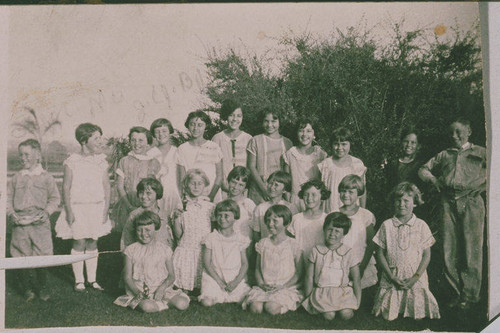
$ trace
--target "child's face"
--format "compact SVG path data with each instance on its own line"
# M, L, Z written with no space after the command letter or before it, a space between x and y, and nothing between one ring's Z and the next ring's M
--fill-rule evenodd
M275 180L274 180L267 183L267 189L268 193L271 198L282 197L282 196L284 192L285 185Z
M201 196L205 188L205 182L201 176L199 175L192 175L187 185L187 190L192 197L196 197Z
M272 114L267 114L264 118L263 122L263 126L264 130L267 135L275 134L279 129L279 119L275 118L276 117Z
M471 130L469 126L462 124L458 122L454 122L450 127L451 131L451 136L455 147L457 148L461 148L464 144L468 142L471 132Z
M233 212L227 211L222 211L217 213L217 221L218 229L221 230L232 228L235 221L234 214Z
M303 194L303 198L306 208L311 209L313 209L319 206L321 202L321 190L315 187L316 186L311 186L311 187L304 191Z
M341 200L344 205L349 206L357 203L358 197L358 190L356 189L343 189L339 192L340 198Z
M397 218L411 216L413 212L414 206L415 208L414 200L413 196L409 194L405 193L400 198L396 198L394 203L395 215Z
M233 130L235 130L239 129L242 123L243 118L243 114L241 108L236 108L228 117L228 126Z
M154 224L149 224L147 225L141 225L137 226L136 231L137 240L141 243L143 244L147 244L151 242L154 238L155 232L155 228Z
M160 145L163 145L169 143L171 134L169 129L167 126L163 125L154 129L154 135Z
M37 166L40 161L40 152L36 149L34 149L30 146L23 146L19 147L19 154L23 165L23 169L30 170Z
M144 133L143 133L133 132L130 139L130 144L133 152L137 154L145 154L147 151L149 147L146 134Z
M416 154L418 146L418 141L417 136L413 133L411 133L406 136L403 139L401 143L402 143L402 149L404 156L413 156Z
M138 197L141 204L141 207L145 208L149 208L154 206L156 204L157 200L157 195L155 191L149 186L147 186L143 191L138 193Z
M95 131L89 139L85 145L89 152L96 154L102 152L103 146L103 142L102 137L99 131Z
M285 228L283 218L273 213L272 213L269 217L265 222L271 235L277 235L283 232L284 232Z
M206 126L206 124L202 119L198 118L193 118L189 121L188 128L188 129L192 137L192 138L196 139L201 137L202 138L205 132Z
M336 227L330 224L324 231L325 243L325 245L335 245L342 242L343 236L344 238L344 232L342 228Z
M342 158L348 155L350 150L350 142L348 141L337 141L339 142L334 142L332 146L332 155L338 158Z
M300 145L305 146L311 145L314 139L314 130L310 124L307 124L304 128L300 129L299 129L297 134Z
M240 179L239 179L234 178L230 180L228 184L229 194L233 197L243 194L246 188L246 182Z

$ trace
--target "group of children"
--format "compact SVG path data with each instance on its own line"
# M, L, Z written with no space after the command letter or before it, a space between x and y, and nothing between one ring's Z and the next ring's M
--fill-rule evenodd
M134 126L129 133L131 152L120 161L115 174L119 200L112 209L111 217L122 236L120 246L125 258L123 282L127 294L115 299L115 304L153 313L172 307L184 310L194 298L206 307L219 303L241 303L243 308L256 313L282 314L302 306L311 314L322 314L328 321L338 317L349 319L359 307L363 289L379 284L372 312L390 321L400 316L416 318L440 318L438 304L429 289L426 269L430 260L430 248L435 241L426 223L414 215L413 209L422 203L421 193L415 184L402 180L391 191L394 215L375 232L375 216L366 208L366 168L361 160L350 155L350 131L344 128L333 129L330 141L330 156L314 142L314 128L310 121L299 122L297 129L297 146L279 133L279 117L274 111L265 111L262 118L264 133L253 137L239 129L243 119L242 108L231 100L222 104L221 119L227 121L227 128L209 141L204 136L211 119L202 111L190 113L185 124L190 134L190 140L176 148L171 142L172 124L164 118L155 120L149 129ZM82 149L64 162L63 198L64 209L54 227L59 238L73 239L72 253L97 253L97 239L111 231L108 167L103 150L102 129L86 122L76 128L76 138ZM9 183L8 212L14 224L10 251L12 256L52 254L49 216L56 210L60 198L54 180L40 165L40 145L34 140L28 140L18 145L24 168ZM454 134L461 146L444 156L440 154L421 168L422 179L430 179L437 188L459 195L450 198L453 202L477 196L484 190L485 148L469 145L470 125L465 121L453 122ZM86 268L88 287L102 290L96 280L97 258L73 264L76 291L85 291L84 264ZM456 278L457 304L465 308L473 299L462 293L462 273L447 266L451 278ZM43 282L25 278L26 299L33 299L37 290L41 299L49 297ZM407 149L408 141L405 136L400 163L403 167L414 161L417 149ZM456 187L452 173L462 169L462 187ZM450 220L461 218L450 208L447 212ZM465 163L474 164L475 170L459 168ZM445 246L458 246L445 236ZM462 158L462 149L474 150ZM457 126L469 132L456 134ZM396 174L404 168L396 168Z

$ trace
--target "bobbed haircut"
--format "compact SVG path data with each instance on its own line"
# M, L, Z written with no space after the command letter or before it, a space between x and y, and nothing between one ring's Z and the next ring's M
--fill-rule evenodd
M283 220L283 224L284 226L288 226L291 222L292 218L292 213L290 209L287 206L278 204L279 205L273 205L266 210L264 217L265 224L267 225L269 224L269 220L272 214L282 218Z
M152 177L148 177L140 180L136 187L137 195L138 195L143 192L149 187L156 193L156 199L158 200L162 198L164 190L163 186L160 181Z
M149 225L154 224L155 228L155 230L159 230L161 226L161 220L159 216L155 213L151 211L145 210L133 218L133 221L134 229L136 229L140 226Z
M23 141L18 145L18 149L24 146L28 146L37 151L41 152L41 148L40 144L37 140L33 139L28 139Z
M414 204L417 206L422 205L424 202L422 198L422 195L420 191L416 185L410 182L402 182L395 186L390 195L390 199L393 204L396 199L402 198L401 197L406 194L412 197L413 197Z
M450 123L450 125L454 123L459 123L469 128L470 130L471 126L471 122L468 118L461 116L459 117L458 117Z
M241 108L241 105L234 100L232 99L227 99L222 102L222 103L220 111L220 118L223 120L227 120L228 118L236 109Z
M215 215L217 216L218 213L223 212L232 212L234 216L234 219L237 220L240 218L240 210L239 206L234 200L228 199L218 203L215 208Z
M281 170L277 170L270 175L267 180L267 184L275 181L284 184L284 190L287 192L291 192L292 186L292 178L290 174L286 172Z
M189 183L194 176L199 176L203 179L205 186L207 186L211 183L210 182L206 174L203 170L199 169L189 169L183 179L183 186L186 190L187 188Z
M211 125L211 121L210 117L204 112L199 110L198 111L194 111L188 114L188 116L184 124L185 128L189 128L189 124L193 118L194 119L198 118L201 119L206 125L206 127L209 127Z
M306 191L313 187L317 189L321 192L321 200L325 200L329 198L331 194L331 192L321 180L317 179L313 179L306 182L301 185L301 188L298 194L299 199L304 199L304 195Z
M344 190L355 189L357 190L358 197L364 194L365 192L365 185L362 179L362 178L357 175L353 174L349 175L345 176L341 181L338 186L338 191L340 192Z
M344 127L338 127L333 130L331 135L330 138L330 146L337 142L343 142L347 141L350 142L352 138L352 134L350 130Z
M153 121L150 127L150 131L152 136L155 137L155 135L154 133L156 128L159 128L163 126L166 126L171 134L173 134L174 130L172 125L170 121L168 119L162 118L160 118Z
M140 126L135 126L130 129L128 137L130 141L133 133L142 133L146 135L148 145L151 145L153 142L153 137L150 131L144 127Z
M250 176L250 172L246 167L242 166L236 166L230 171L228 175L227 180L229 182L234 179L240 180L246 183L246 187L248 187Z
M413 127L410 127L403 130L400 137L400 141L403 141L408 135L413 134L417 137L417 141L418 139L420 134L418 130L417 129Z
M102 136L102 129L98 126L94 124L90 123L82 123L76 128L75 133L75 137L77 141L78 141L80 145L83 145L87 143L89 138L96 132L99 132Z
M334 212L329 214L328 214L325 219L323 226L323 231L325 231L328 227L332 226L338 228L342 228L343 230L344 235L346 235L349 231L351 227L352 223L349 217L343 213L339 212Z
M273 119L280 121L281 124L281 119L280 114L278 111L271 108L266 108L260 112L259 119L261 119L261 121L264 121L264 119L267 115L271 114L273 117Z

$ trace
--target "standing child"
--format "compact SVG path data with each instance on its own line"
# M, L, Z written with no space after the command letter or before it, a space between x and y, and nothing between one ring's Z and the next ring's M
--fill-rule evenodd
M351 132L347 128L340 127L334 130L330 138L330 144L332 151L332 156L324 160L318 164L319 169L321 174L321 178L331 192L331 196L325 203L324 209L326 213L338 211L342 204L338 190L338 185L344 177L350 174L355 174L361 177L365 183L366 168L361 160L350 155L349 156L351 136ZM361 207L365 207L366 199L366 193L359 198Z
M199 169L189 169L184 179L185 207L184 211L178 210L174 211L173 218L173 230L177 243L177 247L175 250L173 260L176 278L175 285L183 290L190 291L200 288L202 269L202 240L211 232L211 218L213 213L214 205L206 196L203 196L205 189L210 183L205 173Z
M173 290L173 285L175 278L172 260L172 250L162 242L158 242L156 239L157 232L161 225L161 221L159 216L153 212L149 211L143 211L133 219L133 224L136 234L137 241L127 247L124 252L125 256L125 263L124 278L126 294L117 298L113 303L125 307L138 308L145 312L156 312L164 310L172 306L180 310L188 309L190 298L180 290Z
M252 240L256 242L261 239L270 235L268 228L266 226L264 216L269 207L278 204L283 205L290 209L294 215L298 211L294 205L283 199L283 193L291 191L291 175L285 172L279 170L272 173L267 180L267 189L266 191L269 195L269 201L264 201L255 208L251 225L252 233Z
M247 164L247 155L246 150L248 143L252 137L251 135L239 129L243 120L243 113L240 105L232 100L225 100L222 104L220 112L220 119L227 122L227 128L213 136L212 141L216 143L220 146L222 153L223 179L226 180L231 170L237 166L241 166L245 167ZM223 190L227 192L227 184L223 183Z
M302 296L297 288L300 275L300 262L301 253L296 241L286 235L286 227L290 224L292 217L291 211L285 205L273 205L265 212L265 221L271 237L265 238L258 242L255 247L257 252L257 263L255 273L257 282L257 286L253 287L243 303L243 309L249 307L252 312L261 314L264 310L272 315L283 314L289 311L295 311L300 304Z
M359 264L359 268L361 279L361 286L363 290L376 284L378 280L373 254L376 247L371 240L375 234L374 228L375 226L375 216L368 210L359 206L358 202L358 198L364 194L365 188L363 180L358 175L348 175L342 179L338 188L343 206L340 207L340 211L349 217L352 223L349 231L345 236L343 240L344 244L352 249L355 262Z
M297 132L298 145L291 148L283 155L284 164L284 170L292 175L292 184L291 201L300 211L304 211L306 207L303 200L298 196L302 184L303 184L310 180L322 178L317 165L326 158L327 154L319 145L313 145L315 137L311 121L308 120L300 121L297 127Z
M179 191L182 197L183 191L181 184L187 171L191 169L202 169L206 175L209 182L203 195L209 197L211 201L217 202L221 200L221 195L219 191L223 178L222 159L223 156L220 147L214 142L204 139L206 128L211 125L211 121L208 115L201 111L189 112L185 125L191 136L188 142L183 143L178 149L177 176Z
M229 174L227 179L228 185L228 190L227 194L229 198L233 200L238 204L240 211L239 217L235 223L234 226L235 231L251 239L252 235L251 223L253 219L253 213L256 206L253 201L245 196L245 192L250 178L250 173L244 166L236 166Z
M23 169L14 175L7 189L7 207L6 211L12 223L12 236L10 246L10 253L12 257L52 255L53 251L50 217L58 207L60 202L60 195L53 177L41 167L41 148L39 142L33 139L29 139L20 143L18 147ZM51 297L46 288L47 277L48 273L44 267L36 270L24 270L19 272L19 279L26 301L32 301L35 297L34 289L38 292L40 299L46 301Z
M121 232L124 224L127 220L130 212L140 205L137 195L136 190L137 185L141 179L149 177L156 177L160 169L160 164L156 158L154 152L151 148L153 138L149 130L143 127L132 127L129 132L129 140L132 151L126 156L121 159L116 170L117 180L117 188L120 199L113 209L113 218L116 224L116 229Z
M102 152L103 146L102 131L99 126L89 123L84 123L77 127L75 133L76 140L81 144L81 153L72 154L64 162L63 196L64 208L60 215L55 228L57 236L63 239L74 239L71 254L98 253L97 246L97 239L111 231L112 226L108 216L110 197L110 187L106 157ZM96 281L96 276L98 261L97 257L85 261L87 281L92 288L102 290L101 286ZM84 278L84 261L72 264L75 280L74 291L81 292L85 291Z
M211 306L218 303L240 303L248 292L250 288L244 279L247 273L248 265L246 254L246 249L250 243L250 239L236 232L233 228L234 223L240 216L239 208L235 201L228 199L217 204L215 210L215 214L217 221L217 229L208 235L203 241L203 256L204 270L202 275L201 292L199 300L203 306Z
M270 200L270 195L267 190L266 181L271 174L276 171L281 169L281 162L282 156L286 151L292 147L292 142L287 138L282 136L279 132L280 120L277 112L271 110L267 110L262 113L264 133L254 137L249 141L247 149L247 166L252 176L252 181L249 190L249 198L253 200L256 204L260 204L261 202Z
M338 312L342 319L347 320L352 318L355 310L359 308L362 293L360 283L359 268L354 258L352 250L347 246L343 244L343 239L350 229L351 221L345 214L338 212L333 212L326 217L323 228L324 232L324 245L316 245L310 253L305 282L305 295L308 295L302 305L311 314L321 313L326 320L333 320Z
M391 219L384 221L373 240L378 245L377 254L378 262L383 272L372 312L377 316L382 315L385 320L394 320L401 314L405 317L420 319L427 317L431 319L440 318L439 309L437 302L429 289L426 269L430 261L431 255L430 247L436 242L429 228L425 222L417 218L413 213L414 205L422 203L420 191L414 184L403 182L394 189L391 195L394 204L395 216Z

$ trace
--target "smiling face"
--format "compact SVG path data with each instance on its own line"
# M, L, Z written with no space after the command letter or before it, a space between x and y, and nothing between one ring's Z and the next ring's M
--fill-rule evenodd
M188 128L188 129L193 139L203 138L204 132L205 134L206 124L202 119L198 118L193 118L189 121Z
M407 193L405 193L400 197L395 199L394 204L395 215L398 219L403 220L407 218L412 216L415 205L413 196Z
M240 195L243 194L246 188L246 182L240 179L232 178L228 183L228 187L229 193L231 197L235 197Z
M149 208L154 206L156 204L157 200L157 195L155 191L149 186L147 186L144 190L138 193L138 197L141 204L141 207L145 208Z
M273 198L282 197L283 194L285 190L285 186L284 184L277 181L272 181L267 183L267 190L269 194L270 197Z
M270 113L264 116L263 125L264 130L267 135L271 135L277 133L279 129L280 124L279 121L273 114Z
M164 145L169 143L170 141L170 136L171 134L169 128L165 125L164 125L154 129L154 135L160 145Z
M155 234L155 228L154 224L150 224L146 225L140 225L136 227L136 236L138 241L142 244L147 244L151 242L154 238Z
M402 145L402 151L404 156L407 157L414 157L417 151L418 146L418 142L417 135L413 133L410 133L404 137L401 143Z
M312 209L316 208L320 205L321 201L321 190L315 187L316 186L311 186L311 187L304 191L303 194L303 198L305 205L307 209Z
M190 178L188 183L187 184L187 190L188 194L192 197L196 197L201 196L203 192L206 186L205 187L205 182L203 178L199 175L193 174Z
M332 155L337 158L339 159L344 157L348 155L350 150L350 142L348 141L337 141L332 144Z
M345 206L350 206L357 203L358 199L358 190L354 188L350 188L352 189L343 189L339 192L340 198L342 202Z
M461 148L465 143L467 143L471 134L471 130L470 127L459 122L454 122L450 127L451 132L451 136L455 147L457 148Z
M92 135L88 140L85 146L90 153L97 154L102 152L103 148L103 142L101 133L99 131L95 131Z
M229 211L221 211L217 213L217 220L218 230L222 231L233 227L235 221L234 214L233 212Z
M336 245L342 242L342 240L344 236L344 231L342 228L336 227L331 224L329 226L325 228L324 233L325 241L325 245L330 246Z
M299 129L297 135L299 142L301 146L307 146L312 145L312 143L315 137L314 134L315 134L314 130L310 124L308 124L303 128Z
M40 152L36 149L35 149L28 145L24 145L19 147L19 153L21 160L24 169L28 170L32 170L33 169L39 164L41 157Z
M283 232L284 232L285 228L283 219L284 218L279 216L274 213L271 213L267 219L266 218L265 223L268 228L270 234L273 235L277 235Z
M242 123L243 117L243 113L241 109L242 108L237 108L229 115L227 119L228 123L228 127L233 130L238 130L240 127Z
M130 143L132 151L137 154L145 154L149 148L149 144L148 143L146 134L144 133L133 132L131 135L130 139Z

